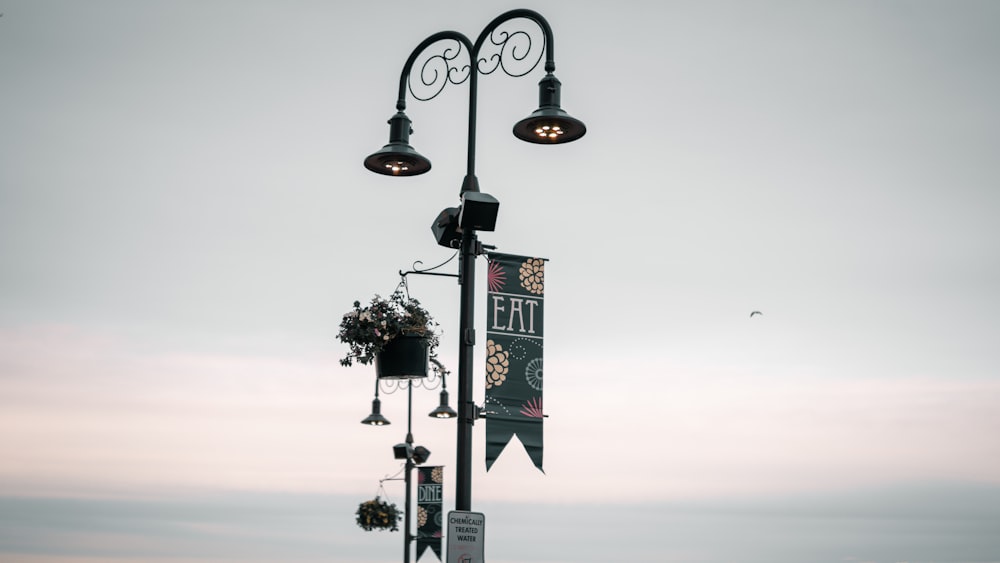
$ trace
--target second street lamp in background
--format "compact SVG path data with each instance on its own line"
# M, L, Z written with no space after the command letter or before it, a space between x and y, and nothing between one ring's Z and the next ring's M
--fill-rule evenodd
M405 383L407 391L407 430L405 441L393 446L393 454L395 459L405 460L404 471L405 494L404 507L404 563L409 563L412 543L416 538L412 533L413 528L412 511L412 472L415 466L425 463L429 457L431 452L423 446L415 446L412 431L412 405L414 385L425 385L424 379L410 379L408 380L392 380L397 387ZM456 414L447 403L448 395L446 389L446 378L449 373L437 359L431 357L430 361L434 366L433 373L441 380L440 404L428 415L435 418L454 418ZM375 380L375 397L372 404L372 412L360 423L373 426L384 426L392 423L381 414L381 402L379 398L379 378ZM433 377L428 380L433 384Z
M447 376L450 372L446 370L444 366L434 358L429 359L435 366L435 372L440 372L442 380L442 387L440 393L440 401L439 406L430 412L428 416L435 418L441 418L445 419L457 417L457 412L449 406L449 397L446 384Z

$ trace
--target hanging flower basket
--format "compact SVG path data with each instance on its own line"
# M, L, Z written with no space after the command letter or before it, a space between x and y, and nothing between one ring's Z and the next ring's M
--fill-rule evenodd
M374 361L380 377L401 378L427 377L428 359L434 356L434 352L439 343L436 331L437 324L417 300L407 298L399 291L395 291L387 300L376 295L367 306L363 307L359 301L354 301L354 307L343 316L338 339L349 346L349 353L339 361L343 366L351 366L354 361L366 365Z
M377 497L374 499L360 503L356 513L358 526L368 531L377 530L398 531L398 523L402 516L402 512L398 509L394 503L389 503Z
M381 351L376 354L375 361L377 377L384 379L410 379L427 377L428 373L429 351L429 339L423 336L403 334L396 337L386 344Z

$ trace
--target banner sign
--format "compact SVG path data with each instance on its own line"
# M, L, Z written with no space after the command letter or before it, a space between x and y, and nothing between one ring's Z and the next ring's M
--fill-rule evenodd
M443 467L439 466L417 467L418 475L417 496L417 521L418 525L416 538L417 544L416 557L417 561L427 548L431 548L441 561L441 553L443 518L442 505L443 473Z
M486 378L486 465L488 470L515 434L536 467L542 471L543 447L543 378L542 359L544 327L544 273L545 259L494 253L488 253L488 262Z

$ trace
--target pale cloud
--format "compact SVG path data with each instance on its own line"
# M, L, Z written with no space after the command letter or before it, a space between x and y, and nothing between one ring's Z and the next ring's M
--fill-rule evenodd
M331 374L335 358L299 360L261 356L177 355L140 352L128 343L95 332L69 327L44 327L19 332L3 331L2 340L3 376L0 380L4 405L0 445L8 458L0 473L6 491L90 490L140 491L150 487L201 487L323 490L335 481L341 461L330 452L361 438L334 431L350 403L358 420L363 416L368 385Z
M569 468L584 456L614 474L615 463L625 463L629 483L616 483L616 489L642 498L754 493L764 491L833 489L883 483L934 480L997 482L1000 458L991 430L1000 426L1000 415L994 407L1000 400L1000 383L983 379L836 377L789 373L739 375L725 368L715 371L666 365L641 377L631 375L627 361L611 366L581 366L567 371L581 375L570 388L555 390L546 405L554 415L547 422L548 428L562 428L572 437L575 459L564 467L556 456L548 473ZM582 393L579 388L599 388L596 379L607 373L619 373L616 393ZM589 404L586 412L571 405Z
M586 489L588 498L648 500L759 494L763 492L841 489L897 482L947 481L998 482L1000 459L990 429L1000 427L1000 383L988 380L927 378L844 378L786 373L751 377L720 368L660 365L654 375L641 364L582 362L553 353L548 362L545 475L533 468L516 440L509 446L490 473L473 461L476 499L574 500ZM379 479L398 470L389 448L405 436L405 394L383 395L383 411L395 424L379 429L357 424L367 414L373 389L371 367L340 368L334 354L308 358L153 353L112 334L64 326L4 330L0 337L4 376L0 380L0 447L7 455L0 472L0 487L8 493L141 495L152 491L202 489L334 492L374 491ZM431 462L454 467L454 423L427 419L426 414L436 403L437 393L416 389L413 426L417 442L435 452ZM477 426L474 460L481 456L482 420ZM611 371L620 374L614 384L606 379Z

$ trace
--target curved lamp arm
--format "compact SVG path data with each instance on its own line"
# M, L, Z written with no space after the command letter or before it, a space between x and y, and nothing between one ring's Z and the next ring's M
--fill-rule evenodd
M501 25L507 21L520 18L532 20L541 28L544 38L543 48L546 55L545 69L548 74L555 71L554 55L554 37L550 26L545 18L537 12L529 9L514 9L498 16L487 25L481 33L471 51L474 57L479 61L479 53L487 38Z
M425 39L412 51L402 69L399 84L399 91L396 107L398 111L404 111L406 107L406 94L413 65L420 54L433 44L443 40L451 39L461 44L469 52L473 52L473 44L464 34L454 31L443 31L434 34ZM451 69L446 67L441 90L451 79L448 74ZM446 51L442 58L447 61L454 57L449 58ZM436 94L426 99L432 99Z

